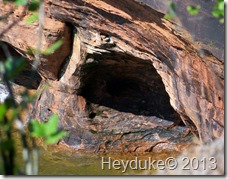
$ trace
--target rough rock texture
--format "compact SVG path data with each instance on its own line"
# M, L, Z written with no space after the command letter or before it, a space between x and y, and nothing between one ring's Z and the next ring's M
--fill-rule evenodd
M198 145L189 149L184 151L177 159L177 163L178 163L177 167L173 170L167 169L158 171L157 175L211 175L224 175L225 173L225 166L224 145L224 139L218 139L207 145Z
M69 131L70 135L61 142L77 149L86 149L94 151L109 151L113 150L144 151L160 150L168 147L172 149L178 148L178 144L189 140L187 133L188 128L205 143L224 136L224 67L223 61L217 59L213 54L188 40L189 34L174 23L163 19L164 14L155 10L148 6L132 0L119 1L105 0L100 1L94 0L76 0L72 1L46 0L45 4L46 10L45 24L42 33L42 49L49 47L55 40L64 39L64 45L49 57L42 56L39 66L39 74L43 77L39 89L48 83L50 87L42 92L34 105L32 116L45 122L52 113L60 114L60 127ZM34 59L34 55L27 55L26 50L37 47L38 39L38 24L27 26L24 22L26 17L22 17L22 21L11 30L3 34L0 41L5 41L30 60ZM15 13L9 17L10 20L0 21L0 31L6 28L13 20L19 18ZM9 12L1 3L1 14ZM178 123L181 119L187 127L173 125ZM177 27L182 31L176 31Z
M21 6L17 8L12 5L14 4L8 3L4 4L0 0L0 15L8 18L3 18L0 22L0 32L3 32L15 22L20 21L0 37L2 41L6 42L11 45L22 55L26 57L31 61L35 60L34 59L36 49L40 46L38 39L42 38L41 52L48 48L55 42L60 39L64 39L63 45L54 53L50 55L46 56L42 56L38 66L39 72L43 78L48 78L54 80L58 78L58 73L64 60L70 53L71 48L70 47L72 42L71 39L71 28L64 23L51 18L45 16L44 21L44 29L40 32L38 23L30 24L26 24L26 20L30 14L26 9Z

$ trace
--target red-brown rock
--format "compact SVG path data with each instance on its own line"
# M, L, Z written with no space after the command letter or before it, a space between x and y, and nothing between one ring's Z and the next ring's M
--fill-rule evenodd
M47 82L51 85L47 90L43 91L36 102L32 113L37 118L44 121L53 113L60 114L60 127L69 131L70 136L62 142L74 148L98 151L126 150L131 151L152 151L157 146L175 148L180 141L187 142L188 138L178 136L187 132L185 127L178 126L168 129L172 124L176 123L181 119L188 128L205 143L224 136L224 63L206 50L191 42L188 38L189 34L183 30L176 32L176 23L165 20L163 14L145 5L132 0L118 1L104 0L100 1L94 0L76 0L72 1L46 0L46 23L43 35L44 49L56 40L64 38L64 44L59 50L49 57L42 57L39 67L39 72L43 79L40 88ZM37 24L26 26L23 21L11 30L3 35L1 39L20 51L26 57L33 60L33 56L26 54L26 49L36 47L38 40L37 34L38 28ZM0 22L0 30L7 25L8 22ZM20 35L21 29L24 33Z

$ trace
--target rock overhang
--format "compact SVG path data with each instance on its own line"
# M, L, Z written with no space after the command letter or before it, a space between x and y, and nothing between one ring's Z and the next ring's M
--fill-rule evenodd
M105 1L109 6L100 7L99 3L93 4L93 0L82 3L78 1L72 2L48 1L53 7L49 9L49 17L54 19L73 24L69 28L76 28L78 37L74 37L74 43L70 42L74 51L63 69L59 80L56 76L65 59L61 59L61 63L57 64L58 68L55 68L55 81L51 78L47 81L53 86L42 94L36 104L34 114L42 120L46 120L51 113L59 113L61 121L60 125L67 130L71 130L73 138L68 140L73 146L74 136L77 140L80 147L92 140L87 136L92 136L94 145L100 141L106 143L104 138L91 134L97 133L101 134L103 130L108 129L108 123L105 128L93 126L102 119L97 119L94 112L91 113L87 101L95 101L95 106L100 103L100 106L113 107L109 110L116 112L115 105L124 107L131 104L124 101L120 96L124 96L131 100L135 97L142 101L138 94L144 91L154 94L153 87L156 86L148 83L156 81L156 84L164 84L163 89L159 88L156 92L161 93L168 94L169 98L163 98L166 104L170 101L171 107L176 111L183 121L204 143L220 137L224 134L224 104L223 91L224 81L223 74L224 70L223 63L209 53L199 55L197 47L179 33L175 31L175 24L162 19L162 14L155 12L155 10L150 11L151 15L145 10L149 8L143 5L139 5L135 2L128 2L132 5L132 9L127 9L126 4L121 7L121 11L118 15L131 21L122 22L115 21L112 10L121 5L116 2ZM141 14L136 13L134 16L136 20L130 18L125 14L134 14L133 8L140 10ZM146 22L141 18L144 12L147 15ZM127 117L123 110L119 111L121 115ZM87 141L77 136L83 136L82 132L86 137ZM153 102L157 109L162 107ZM95 92L102 93L95 98ZM128 108L125 112L135 112ZM121 135L119 128L115 134ZM72 35L70 32L67 36L73 39ZM147 95L147 101L153 98ZM112 14L106 18L107 12ZM69 11L69 15L65 15L66 11ZM121 86L124 90L117 90ZM130 134L128 130L123 134ZM131 120L135 118L136 111ZM149 75L144 75L145 70ZM71 52L71 46L67 51ZM91 85L93 90L89 91ZM112 101L107 104L108 99ZM140 72L141 67L145 68ZM93 80L93 76L98 77ZM44 79L41 86L45 83ZM105 79L103 76L109 76ZM104 93L105 97L101 97ZM138 117L143 121L142 117ZM119 121L119 117L115 120ZM73 31L68 29L68 32Z

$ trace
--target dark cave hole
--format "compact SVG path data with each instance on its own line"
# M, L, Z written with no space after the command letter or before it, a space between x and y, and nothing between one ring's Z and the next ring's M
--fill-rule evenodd
M29 62L29 60L26 60L25 68L15 77L11 80L13 82L17 84L25 87L29 89L37 89L41 81L41 79L40 75L36 72L35 71L32 76L32 65ZM14 59L15 60L20 60L25 59L16 49L9 44L5 42L0 41L0 59L1 61L5 61L7 58L6 53L3 49L2 47L5 46L5 47L9 52Z
M110 53L112 54L94 55L88 55L86 59L93 59L91 63L85 63L81 70L81 87L78 94L82 96L87 100L88 103L93 103L115 109L121 112L125 112L132 113L136 115L151 116L156 116L160 118L175 122L176 121L181 121L179 114L171 107L169 100L170 100L161 78L153 66L151 62L147 61L123 54ZM94 118L97 114L91 111L89 114L89 118ZM180 125L184 125L182 122Z
M92 112L89 114L89 118L93 119L96 115L96 113Z

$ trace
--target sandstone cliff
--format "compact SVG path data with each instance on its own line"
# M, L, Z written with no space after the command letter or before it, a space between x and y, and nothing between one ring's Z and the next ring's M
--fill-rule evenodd
M39 89L48 83L50 87L42 92L34 104L31 116L44 121L53 113L57 113L60 117L59 126L70 132L70 136L64 139L62 143L80 150L99 151L145 151L160 150L166 148L179 150L178 145L189 141L188 129L203 142L209 142L224 135L224 62L222 54L215 56L219 51L213 54L198 44L191 41L191 34L174 22L165 20L163 10L159 11L158 6L153 8L153 4L148 5L132 0L119 1L105 0L100 1L96 0L45 0L45 11L44 26L41 32L43 50L59 39L63 39L64 43L55 53L47 56L42 56L38 66L38 75ZM29 49L37 48L39 41L39 24L26 25L25 20L29 15L27 11L0 2L0 16L10 13L7 19L0 21L0 32L4 31L13 21L19 21L14 27L0 36L0 40L8 45L11 50L15 49L19 55L26 57L30 63L34 60L34 54L28 53ZM177 125L181 120L185 124Z

